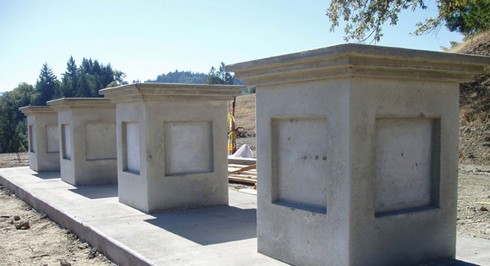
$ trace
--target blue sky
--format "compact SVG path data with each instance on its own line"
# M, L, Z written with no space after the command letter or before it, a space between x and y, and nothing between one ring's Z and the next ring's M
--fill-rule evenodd
M79 65L83 57L95 59L104 64L110 63L113 68L125 72L127 81L154 79L160 74L176 70L208 73L211 66L216 66L222 61L228 64L317 48L343 43L343 28L339 28L334 32L329 32L330 23L325 13L330 1L324 0L181 0L140 1L76 0L45 0L41 1L27 0L0 0L0 92L11 90L23 81L35 85L43 63L47 62L59 79L66 68L66 63L71 55ZM436 10L403 13L396 27L385 26L385 36L378 45L439 51L441 46L449 46L449 41L461 41L463 35L448 32L444 27L438 33L418 37L409 35L415 28L415 23L435 14Z

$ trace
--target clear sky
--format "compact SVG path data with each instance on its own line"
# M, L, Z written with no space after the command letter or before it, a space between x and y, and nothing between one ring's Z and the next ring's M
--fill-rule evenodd
M84 57L95 59L104 64L110 63L113 68L125 72L127 81L154 79L160 74L178 70L208 73L211 66L216 66L222 61L228 64L317 48L343 43L343 28L339 28L334 32L329 32L330 22L325 14L329 0L148 0L142 1L116 0L0 0L0 92L11 90L23 81L35 86L42 64L46 62L60 79L70 55L79 64ZM379 45L440 51L442 46L448 47L450 41L461 41L463 35L448 32L444 27L438 33L418 37L409 35L414 31L416 22L436 13L435 6L433 10L404 14L396 27L385 26L385 35Z

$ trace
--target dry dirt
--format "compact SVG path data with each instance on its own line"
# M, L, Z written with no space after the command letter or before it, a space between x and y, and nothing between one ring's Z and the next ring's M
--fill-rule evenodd
M482 238L490 240L490 166L460 165L458 184L458 199L457 228L458 232L475 237Z
M60 228L57 224L49 220L45 214L38 212L22 201L0 184L0 265L62 265L66 266L71 265L114 265L110 260L86 243L82 243L77 236L65 229ZM0 168L11 167L24 166L28 165L28 158L26 153L18 154L0 154Z
M473 82L465 83L460 85L460 162L465 164L490 165L490 73L477 76ZM490 31L478 35L453 49L452 52L476 55L490 56Z

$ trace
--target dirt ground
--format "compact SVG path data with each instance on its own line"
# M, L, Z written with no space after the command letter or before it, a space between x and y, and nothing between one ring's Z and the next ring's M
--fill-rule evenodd
M458 204L457 227L458 232L472 236L485 239L490 240L490 166L460 165L458 184Z
M0 184L0 265L60 265L65 266L74 265L115 265L103 255L86 243L82 243L77 236L65 229L60 228L57 224L49 220L45 214L38 212L22 201ZM23 166L28 165L28 159L27 154L23 153L18 157L16 154L0 154L0 168Z

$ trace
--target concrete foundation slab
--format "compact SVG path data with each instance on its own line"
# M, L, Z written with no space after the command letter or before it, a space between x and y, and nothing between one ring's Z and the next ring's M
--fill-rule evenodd
M52 219L62 226L75 232L83 241L87 241L119 265L285 265L280 262L256 252L256 196L230 189L230 205L187 210L168 211L149 215L118 202L116 185L91 185L75 187L61 181L59 174L39 174L27 168L18 168L0 169L0 183L13 191L22 199L26 201L36 209L46 213Z
M60 171L59 145L58 116L56 111L47 106L26 106L18 109L27 116L27 126L29 161L29 165L32 170L41 172L48 171Z
M60 164L60 171L65 182L74 185L103 184L117 183L116 136L116 128L115 105L110 103L109 99L97 98L63 98L46 102L58 113L58 118L61 152L59 156Z
M145 84L134 84L102 90L99 92L116 104L117 120L118 174L119 198L121 202L146 212L153 212L161 210L191 208L228 204L226 143L227 135L227 101L236 96L243 87L239 86L143 83Z
M458 148L458 102L459 82L467 81L490 65L490 58L364 45L347 44L231 65L227 69L235 72L236 76L257 87L257 146L258 192L258 246L259 252L295 265L412 265L431 259L451 258L455 257Z
M257 252L256 225L256 196L248 193L242 193L230 188L230 205L188 210L168 211L152 215L141 212L118 202L116 185L94 185L75 187L61 181L59 172L37 173L26 167L0 169L0 184L15 192L17 196L31 205L37 210L47 214L49 218L78 235L82 241L86 241L103 253L119 265L286 265L278 261ZM432 266L443 265L459 266L478 265L490 265L490 241L466 236L458 236L456 260L427 264Z

